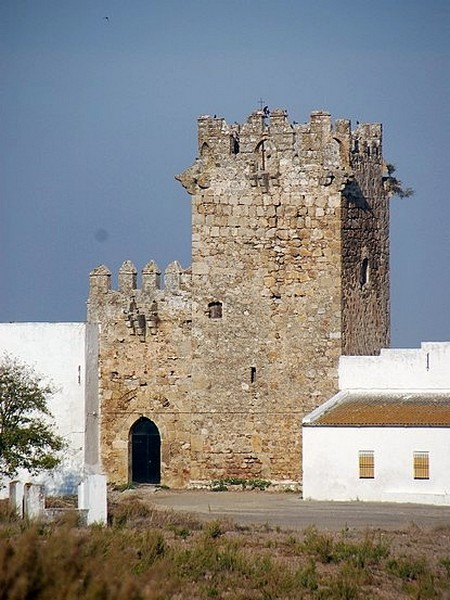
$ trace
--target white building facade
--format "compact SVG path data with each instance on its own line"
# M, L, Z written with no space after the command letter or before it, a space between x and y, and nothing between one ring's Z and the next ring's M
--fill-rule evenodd
M303 495L305 499L346 501L352 500L404 502L432 504L450 504L450 343L434 343L423 343L420 349L408 350L383 350L379 356L342 357L339 366L339 393L303 419Z
M99 472L99 417L98 394L98 329L96 325L81 323L1 323L0 328L0 356L7 354L30 366L43 377L46 383L50 383L55 393L48 398L48 407L54 419L56 432L63 437L67 444L62 463L55 471L32 476L24 472L19 473L18 479L35 483L44 483L47 493L71 494L76 492L78 484L85 475ZM0 493L7 496L7 481L3 481Z

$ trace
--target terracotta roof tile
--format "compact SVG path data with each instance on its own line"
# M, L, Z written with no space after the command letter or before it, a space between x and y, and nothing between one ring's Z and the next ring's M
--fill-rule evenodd
M450 393L422 393L418 392L410 393L364 393L350 392L343 401L317 417L310 425L315 426L389 426L450 427Z

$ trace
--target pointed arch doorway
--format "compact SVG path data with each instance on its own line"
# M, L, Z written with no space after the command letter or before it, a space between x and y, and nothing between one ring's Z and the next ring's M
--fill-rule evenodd
M140 417L133 425L130 430L129 440L130 460L130 480L135 483L143 483L156 484L160 483L161 477L161 440L159 431L154 422L145 417Z

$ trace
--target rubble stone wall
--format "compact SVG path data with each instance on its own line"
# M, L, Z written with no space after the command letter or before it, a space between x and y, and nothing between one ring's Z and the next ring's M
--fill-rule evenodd
M191 348L191 322L190 273L184 271L176 261L165 270L165 289L160 289L160 271L154 262L143 268L141 288L137 287L136 269L130 261L125 261L119 272L119 290L111 290L111 273L103 265L91 272L88 311L88 321L100 322L100 356L99 361L100 377L101 419L100 424L103 467L110 481L123 483L131 479L130 460L130 429L140 417L147 417L155 423L161 434L161 480L170 482L170 486L182 486L189 480L190 458Z

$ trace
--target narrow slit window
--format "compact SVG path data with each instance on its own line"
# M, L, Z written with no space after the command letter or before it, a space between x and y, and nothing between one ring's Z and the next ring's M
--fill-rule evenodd
M220 302L212 302L208 304L208 314L209 318L214 319L221 319L222 317L222 303Z
M265 140L262 140L257 146L255 151L257 155L258 167L260 171L265 171L266 169L266 153Z
M368 258L364 258L361 263L360 268L360 287L362 288L366 286L368 284L369 280L369 262Z
M210 149L209 145L205 142L201 145L200 154L203 157L208 157L210 154Z
M414 479L424 479L426 480L430 478L429 469L429 452L420 451L414 452L413 459L413 463Z
M234 155L238 154L240 149L239 144L239 137L236 135L231 135L230 138L230 148L231 154L235 154Z
M374 451L359 451L359 479L374 479Z
M251 383L255 383L256 379L256 367L252 366L251 369L250 377Z

